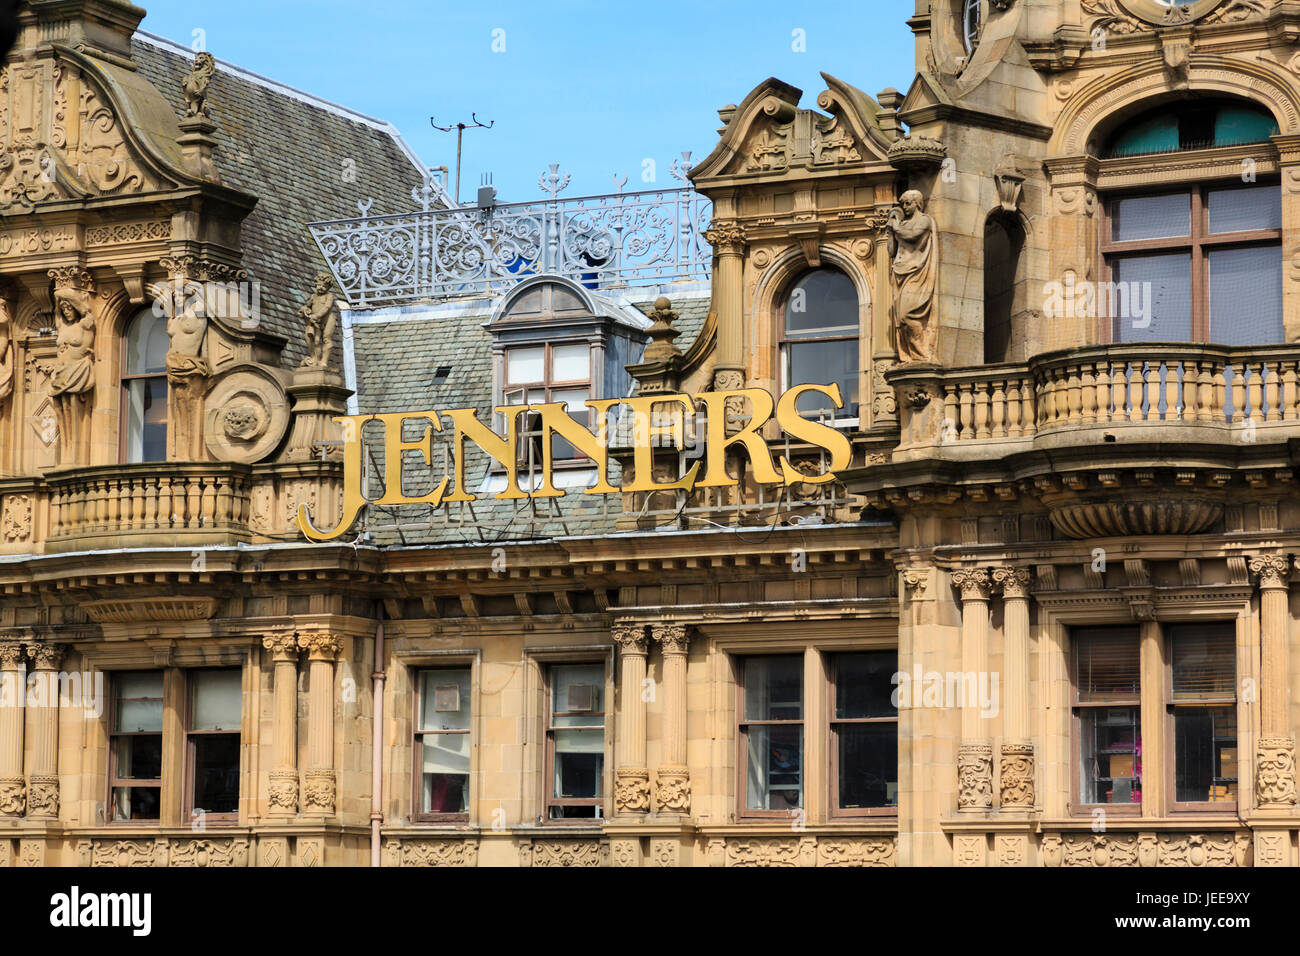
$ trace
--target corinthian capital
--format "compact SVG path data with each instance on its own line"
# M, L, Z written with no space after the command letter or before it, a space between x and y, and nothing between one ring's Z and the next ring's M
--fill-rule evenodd
M634 624L621 624L614 627L612 633L613 640L618 646L621 654L645 655L647 650L647 640L644 625Z
M961 591L962 601L978 600L987 601L990 594L990 579L989 572L984 569L960 569L952 573L952 581Z
M652 624L651 629L653 639L661 644L664 654L686 654L688 649L689 641L688 627L683 624Z
M339 637L326 633L304 633L298 635L298 646L308 651L311 660L320 660L333 661L341 650L342 645Z
M1288 587L1290 560L1287 555L1263 555L1253 559L1250 563L1250 572L1258 578L1259 586L1263 589L1284 588Z
M27 653L29 658L33 659L36 670L58 670L65 650L65 645L39 642L34 642L27 645Z
M26 656L23 643L15 641L0 642L0 667L6 670L18 670Z
M1028 598L1032 574L1029 568L999 567L993 570L992 577L993 583L1001 592L1004 598Z
M299 653L299 648L297 635L290 633L284 633L265 637L262 642L265 649L271 652L275 661L296 661Z
M744 227L739 223L733 220L715 220L704 234L705 238L717 253L742 253L746 239Z

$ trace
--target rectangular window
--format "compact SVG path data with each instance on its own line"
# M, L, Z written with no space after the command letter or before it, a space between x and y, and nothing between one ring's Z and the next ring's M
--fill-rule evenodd
M470 669L462 668L422 671L418 680L418 712L415 736L415 758L418 774L417 817L426 820L468 819L471 733Z
M739 764L744 772L744 812L751 815L785 816L803 805L803 657L799 655L746 657L742 660L740 716L737 738L740 746Z
M1281 189L1277 183L1227 187L1204 186L1172 193L1114 198L1106 204L1109 223L1102 246L1113 287L1100 289L1096 297L1094 314L1110 318L1113 342L1201 342L1232 346L1282 343L1283 339L1282 308Z
M898 747L898 712L894 700L894 676L897 671L897 653L893 650L872 652L836 654L832 659L831 752L835 770L834 792L837 812L849 814L897 808Z
M110 801L112 821L159 821L162 769L163 695L163 672L121 672L112 676L112 704L110 728Z
M1238 787L1238 764L1235 633L1232 623L1205 625L1180 625L1169 628L1171 687L1169 709L1172 719L1174 739L1174 802L1198 809L1230 809L1236 806Z
M586 342L510 348L505 353L505 387L504 404L509 405L564 404L571 417L590 428L592 411L584 405L591 397L591 346ZM552 435L552 453L554 461L567 461L582 458L576 448L562 438ZM540 456L535 454L537 468L541 465Z
M605 665L585 664L552 664L547 671L549 702L547 728L547 819L596 818L601 816L605 759Z
M222 670L190 671L188 722L186 733L190 791L187 809L205 812L208 819L219 818L235 819L238 812L242 698L240 670Z
M1079 801L1084 805L1133 805L1141 803L1142 755L1140 694L1140 637L1137 627L1123 628L1084 628L1073 632L1075 702L1078 754Z

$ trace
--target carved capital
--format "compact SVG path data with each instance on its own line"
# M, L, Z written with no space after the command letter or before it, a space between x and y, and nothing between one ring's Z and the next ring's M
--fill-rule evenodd
M689 815L691 804L691 789L688 769L684 767L662 767L658 770L655 797L656 812Z
M644 813L650 811L650 789L649 770L642 768L621 768L616 771L615 806L616 813Z
M906 589L913 593L913 598L918 599L923 595L928 585L930 574L929 569L919 568L910 568L903 571L903 582Z
M1294 741L1292 737L1261 737L1258 744L1256 772L1256 791L1258 806L1262 808L1292 808L1296 801L1296 777L1295 772Z
M290 769L271 770L268 799L270 813L276 814L296 814L298 809L298 774L296 770Z
M988 744L962 744L958 751L958 809L964 811L981 811L991 809L993 792L992 775L992 746Z
M290 633L284 633L265 637L262 642L264 648L272 653L273 660L277 662L296 662L299 655L299 644L297 635Z
M688 626L681 624L651 624L651 632L654 640L662 645L664 655L673 654L685 655L688 651L689 639Z
M1252 559L1249 566L1251 573L1258 578L1258 583L1261 589L1286 589L1289 585L1290 558L1285 555L1264 555Z
M40 817L57 818L59 813L59 777L55 774L44 774L32 773L29 778L27 813L28 817Z
M27 645L27 656L32 659L36 670L58 670L66 649L64 645L41 642L34 642Z
M23 644L15 641L0 642L0 669L12 671L19 670L27 656Z
M1005 808L1029 809L1033 807L1035 802L1035 767L1034 748L1032 743L1002 744L1001 751L1000 782L1000 807Z
M327 633L304 633L298 635L297 642L299 647L308 651L310 660L317 661L335 661L342 648L342 641L337 637Z
M1029 595L1029 588L1032 578L1032 573L1029 568L1000 567L993 569L992 576L993 584L1002 594L1004 598L1014 598L1027 599Z
M336 786L334 771L329 769L311 769L304 772L303 813L331 815L335 814Z
M0 776L0 816L21 817L24 813L26 806L26 782L23 776L19 775Z
M714 249L716 254L743 254L746 240L745 229L741 224L733 220L716 220L704 234L704 238Z
M645 656L647 652L647 639L644 625L616 625L613 629L612 636L615 643L619 648L621 654Z
M973 601L988 601L991 587L990 576L986 569L960 569L952 573L953 584L961 591L962 602Z

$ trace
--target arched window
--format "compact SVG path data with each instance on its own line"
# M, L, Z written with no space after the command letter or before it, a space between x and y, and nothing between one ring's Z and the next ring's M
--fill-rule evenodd
M1095 291L1089 313L1110 321L1113 342L1203 342L1224 345L1258 345L1284 342L1282 311L1281 191L1276 175L1256 170L1256 158L1239 159L1230 148L1266 141L1279 130L1270 113L1244 101L1216 100L1165 105L1125 124L1108 140L1104 163L1128 168L1136 155L1159 167L1158 154L1198 150L1207 152L1206 175L1198 178L1195 166L1182 165L1170 174L1168 188L1117 191L1105 196L1102 247L1108 280Z
M847 275L831 269L820 269L804 274L791 289L785 304L781 341L785 389L804 384L828 385L838 382L845 407L833 412L837 418L855 418L858 412L859 352L859 305L856 289ZM831 416L830 402L820 394L812 393L801 397L798 408L805 417Z
M165 317L155 316L151 308L141 312L131 321L125 338L122 385L124 456L127 463L164 461L167 454L167 421L168 389L165 360L169 347Z
M972 53L978 45L982 26L983 10L983 0L963 0L961 11L961 33L964 47L968 55Z

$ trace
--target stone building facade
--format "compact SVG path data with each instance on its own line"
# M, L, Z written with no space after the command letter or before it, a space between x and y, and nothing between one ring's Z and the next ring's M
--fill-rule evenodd
M1300 174L1300 6L1287 0L917 0L915 80L872 97L830 75L813 108L776 78L720 110L719 143L672 195L594 200L567 219L558 169L543 175L546 204L455 209L390 127L137 31L144 12L119 0L33 0L0 83L0 692L0 865L1278 866L1297 863L1295 641L1300 397ZM582 495L599 478L583 450L535 432L527 405L639 399L665 413L648 444L625 417L612 432L613 467L630 488L649 473L656 489ZM830 483L816 447L768 429L740 440L767 393L835 383L842 407L798 406L846 436L852 457ZM638 204L667 215L678 265L702 254L707 278L612 257ZM333 528L343 505L344 447L361 442L369 508L337 541L309 541L298 519ZM451 409L474 409L518 441L460 451L446 424ZM563 496L511 498L511 479L545 459ZM699 447L722 444L728 471L690 484ZM455 500L418 506L447 465ZM781 459L811 480L773 483Z

